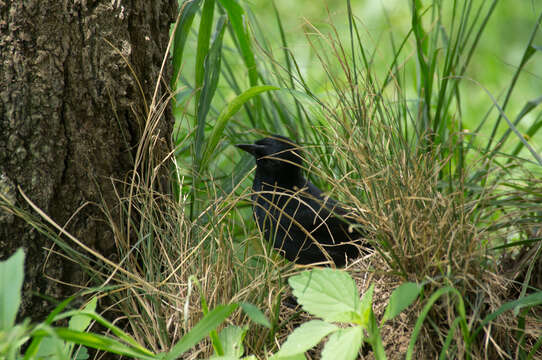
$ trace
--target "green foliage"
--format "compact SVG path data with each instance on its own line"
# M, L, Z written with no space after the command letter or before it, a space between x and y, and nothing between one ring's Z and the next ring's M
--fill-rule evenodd
M312 320L301 325L297 328L289 335L287 341L282 346L280 350L274 357L278 359L282 358L286 358L304 353L319 343L323 338L339 329L337 326L321 320Z
M245 178L253 164L249 158L236 155L230 144L269 132L287 135L309 147L308 176L352 206L370 231L369 240L393 272L406 279L433 280L436 288L427 301L411 338L410 357L425 322L444 301L453 317L431 325L448 329L440 356L453 357L461 346L471 352L477 341L475 324L486 325L487 314L463 299L474 299L481 304L494 297L458 279L476 279L499 263L498 252L540 245L540 239L531 235L540 215L541 192L535 176L524 176L523 171L539 171L540 159L532 138L540 135L540 97L520 98L520 105L511 103L519 80L540 53L535 41L540 28L540 17L534 22L529 39L513 51L522 54L502 97L487 92L477 106L487 108L487 116L476 116L471 99L484 93L485 85L476 83L476 73L491 61L476 59L479 49L493 40L486 37L494 14L499 11L498 1L410 1L401 5L407 10L399 21L408 25L404 30L390 18L385 36L369 34L359 11L360 4L346 0L347 20L325 26L306 24L305 33L310 49L293 48L290 41L299 42L284 30L293 27L273 2L275 28L280 38L280 56L276 56L277 41L273 41L270 17L256 17L243 2L222 0L182 1L172 49L174 106L176 116L175 155L178 200L188 193L188 201L179 203L190 208L189 219L173 217L171 222L189 225L172 238L190 238L189 249L203 249L181 269L188 276L208 274L209 268L198 267L201 263L227 264L210 273L233 273L228 282L216 275L200 291L205 327L194 325L196 331L175 346L186 351L209 333L216 358L237 358L243 356L239 346L245 338L261 352L267 351L280 324L280 302L272 308L271 325L263 315L252 315L250 306L239 304L254 322L273 328L269 337L248 335L243 328L226 328L219 332L213 324L222 322L231 308L217 305L210 311L203 295L218 286L231 296L246 295L254 273L262 273L267 285L280 286L282 266L261 254L271 246L259 242L246 204ZM393 292L380 324L372 311L373 286L360 298L354 281L346 274L313 271L289 279L303 309L322 319L299 326L276 355L303 358L301 348L309 348L328 335L322 356L329 357L342 348L347 359L353 357L363 341L370 343L377 358L385 358L380 332L381 325L403 311L420 295L421 285L406 282ZM520 298L526 298L534 265L526 264ZM257 290L261 302L275 291L264 286ZM168 343L167 331L163 325L159 343ZM164 220L160 217L149 222L152 230ZM524 313L518 309L516 316L521 320ZM333 322L349 325L345 330Z
M303 354L316 345L327 336L329 336L322 352L322 359L355 359L363 342L368 342L372 347L376 359L386 359L380 335L380 326L398 315L415 301L423 290L423 286L413 283L405 283L396 288L392 293L380 324L376 322L372 307L373 288L372 284L360 301L357 290L352 291L352 279L346 272L330 269L314 269L291 277L289 282L303 309L311 314L325 320L310 320L295 329L272 359L304 358ZM526 309L542 305L542 290L517 300L506 303L490 314L474 327L468 321L463 298L458 290L449 286L438 289L428 298L414 327L406 354L406 359L418 358L414 354L414 346L419 337L422 326L430 311L441 298L452 295L456 298L456 306L458 317L448 332L440 354L441 359L445 358L456 351L452 342L456 328L459 327L466 348L464 352L467 359L471 359L471 347L479 333L489 323L505 312L515 309ZM540 346L540 339L526 357L532 358ZM330 323L337 322L350 326L344 328ZM355 300L351 301L351 295L355 293ZM366 338L364 332L368 333Z
M211 154L214 154L217 146L220 140L223 136L224 130L227 123L236 112L250 99L261 93L272 90L278 90L278 87L266 85L261 85L259 86L255 86L248 89L239 95L228 104L222 111L218 117L208 140L206 149L203 154L204 157L201 161L201 165L204 169L209 163Z
M322 353L322 359L327 360L337 359L338 360L356 359L360 348L363 342L363 329L359 326L336 330L331 336L330 336Z
M357 288L355 283L348 273L327 269L304 272L296 276L290 277L288 281L293 290L293 295L297 297L299 303L303 305L303 309L310 313L320 317L329 322L354 322L362 324L363 311Z
M173 359L199 350L195 346L209 335L216 359L239 359L245 355L245 347L260 357L272 355L278 333L285 328L280 312L280 295L288 265L265 252L272 247L262 242L248 209L248 174L254 162L237 154L230 144L272 132L290 136L307 148L307 176L350 207L370 234L367 239L395 276L432 282L410 340L407 357L412 359L423 329L439 333L440 358L469 357L486 345L479 340L483 331L489 338L498 327L492 325L504 313L512 310L518 325L505 351L517 351L517 358L536 358L542 339L527 339L526 324L532 309L541 303L539 291L533 288L542 248L539 230L541 197L539 139L542 126L539 95L524 96L519 82L532 71L540 55L539 36L541 17L520 24L531 32L505 53L477 59L479 49L501 41L503 36L486 37L490 27L509 33L508 28L495 25L494 14L518 5L495 1L412 1L395 4L408 10L389 19L383 35L360 10L367 2L330 3L330 11L339 18L338 24L319 25L305 24L305 41L291 19L271 2L265 17L254 15L244 3L233 0L179 0L179 16L173 32L171 88L174 92L175 136L174 200L156 192L157 164L144 164L152 171L133 174L128 195L119 190L120 221L109 213L120 264L75 249L54 234L49 237L90 272L100 285L106 280L111 286L103 290L117 303L136 338L145 340L145 347L95 313L93 306L77 311L64 311L70 299L59 305L43 324L13 323L20 300L22 271L0 270L0 290L9 280L10 292L0 291L0 355L15 359L24 343L31 341L25 355L53 354L60 358L85 357L86 346L132 357ZM373 312L373 285L360 298L355 282L347 273L326 269L300 273L288 280L303 309L319 318L297 327L274 358L304 359L303 353L327 337L321 358L354 358L363 343L370 343L376 359L386 358L380 332L382 324L396 317L418 298L423 286L408 282L394 289L380 323ZM484 273L499 276L500 256L522 253L533 255L519 265L512 278L521 280L521 290L513 300L496 304L491 284L479 286ZM494 56L513 69L508 86L488 91L476 75L492 65ZM219 327L228 319L234 325L246 317L255 323L272 329L254 332L238 326ZM94 335L87 328L95 320L111 332L111 336ZM192 310L191 287L197 277L200 301ZM183 318L173 333L164 319L176 318L178 312ZM66 329L52 324L59 319L71 319ZM281 42L272 39L275 24ZM271 312L269 321L259 307ZM141 153L153 154L152 146ZM200 351L212 352L206 344ZM151 120L162 114L149 114Z
M171 360L176 359L189 350L218 326L237 308L237 304L231 304L229 305L224 305L218 306L206 314L172 349L164 358L166 360Z
M207 172L210 161L217 156L217 146L223 137L225 127L232 116L252 98L267 91L279 89L278 87L266 85L256 85L259 78L255 63L255 59L244 16L244 9L235 1L219 1L222 9L226 11L226 15L220 15L216 21L214 34L211 40L211 31L214 21L214 9L216 5L214 0L206 0L201 11L200 23L197 40L194 77L195 101L193 108L195 112L195 124L184 124L183 135L176 138L175 143L188 140L184 136L191 138L192 148L191 164L187 167L193 170L184 175L190 177L194 185L191 190L191 219L199 212L195 204L198 202L200 180ZM222 72L223 44L224 35L228 20L231 25L232 35L246 66L250 83L250 88L238 94L236 98L226 104L218 117L213 123L209 115ZM202 1L185 0L180 7L180 13L175 28L172 54L173 70L172 88L176 92L182 93L180 71L187 39L195 15ZM177 96L173 101L176 109L188 110ZM212 124L212 131L210 135L206 136L206 129Z
M19 250L7 260L0 263L0 331L4 332L8 332L13 328L17 312L21 302L21 293L23 282L24 273L23 269L24 261L24 253L22 249Z
M35 356L40 357L50 357L56 354L58 357L58 350L61 349L60 353L65 354L69 358L73 358L74 343L62 341L58 338L54 337L45 337L39 344L39 349ZM83 315L73 315L70 319L68 329L70 329L80 333L85 331L89 326L92 320L91 317ZM94 313L97 305L97 299L95 296L85 307L82 312ZM77 353L76 358L79 359L84 359L88 358L88 353L85 347L81 347Z
M98 300L94 296L82 310L63 311L73 299L68 299L57 306L44 322L31 326L27 320L21 324L13 324L19 307L24 271L24 253L20 248L15 254L5 261L0 262L0 274L11 274L11 282L5 281L5 276L0 283L0 300L4 307L0 316L4 326L0 331L0 358L9 360L21 358L19 352L22 345L31 341L24 355L24 359L43 358L70 359L86 360L89 356L86 347L138 359L176 359L189 350L210 333L214 331L228 316L240 306L250 318L265 326L269 326L269 322L259 309L249 303L224 305L220 305L205 313L204 317L165 354L155 354L140 345L130 336L95 312ZM221 331L217 339L220 354L217 358L240 359L244 351L242 343L248 328L230 326ZM88 332L88 327L94 321L107 328L116 338ZM69 319L67 328L52 325L55 321ZM76 350L75 345L83 346Z
M508 302L499 307L497 310L489 314L474 327L468 324L466 309L462 296L458 290L452 287L443 287L434 292L429 298L427 302L424 306L414 328L406 355L407 360L415 358L414 351L414 345L419 336L421 328L431 309L440 298L448 294L454 295L457 300L456 304L456 308L458 315L451 327L442 348L440 356L441 359L446 358L448 354L453 353L453 346L451 343L456 328L459 327L466 348L464 352L466 359L472 359L471 347L479 333L483 330L485 326L505 312L518 308L533 308L542 305L542 290L515 301ZM529 356L533 356L538 349L535 347L529 352Z
M322 359L355 359L363 342L366 341L372 346L376 359L386 359L379 331L379 326L376 322L372 307L373 286L360 298L354 281L347 272L325 268L306 271L289 279L289 283L302 308L311 314L325 320L312 320L301 325L292 332L277 354L272 358L277 359L289 359L293 357L301 357L303 353L315 346L326 336L330 335L322 352ZM421 286L411 283L406 283L394 290L390 298L382 323L392 319L414 302L422 290ZM336 322L351 326L342 328L330 322ZM364 330L368 335L365 339Z
M175 89L179 76L181 68L183 57L184 48L187 40L194 17L199 8L200 0L191 0L189 1L185 1L182 6L182 11L180 11L175 30L173 35L174 39L172 53L173 73L171 82L171 86Z
M239 304L239 305L251 320L257 324L261 325L270 329L271 325L269 321L261 311L259 308L254 305L249 303L244 302Z
M83 347L76 352L74 345L76 344L103 350L117 354L146 359L151 359L152 353L140 346L128 335L114 325L95 313L96 298L92 299L84 309L62 312L72 299L68 299L58 305L44 322L32 326L28 321L15 325L14 320L19 308L24 270L24 253L20 248L14 255L7 260L0 263L0 273L5 274L11 274L12 282L8 283L4 281L0 284L1 303L6 305L1 316L6 327L0 329L0 357L8 359L20 358L19 352L22 345L32 340L24 355L24 359L53 356L59 359L85 359L89 356ZM85 332L92 320L106 327L120 339ZM52 323L69 317L68 327L52 326Z
M390 298L390 301L383 316L382 323L395 317L413 303L420 293L422 289L421 286L415 283L408 282L401 285L393 292Z
M247 326L242 327L234 326L228 326L222 330L219 335L219 340L224 346L223 356L236 358L240 358L244 353L243 341L245 337L248 330Z
M247 26L247 24L243 18L245 17L245 13L242 7L236 1L230 0L219 0L226 11L231 22L234 34L247 69L251 86L255 86L257 82L258 76L254 56Z

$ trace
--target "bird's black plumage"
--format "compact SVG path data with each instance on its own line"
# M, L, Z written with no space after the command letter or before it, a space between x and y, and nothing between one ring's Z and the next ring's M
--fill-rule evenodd
M292 140L278 135L274 135L257 141L253 144L240 144L236 146L252 154L256 160L256 170L253 186L253 212L259 227L268 241L273 241L274 247L278 250L289 260L301 264L311 264L332 260L336 266L344 266L346 258L352 259L359 256L359 245L362 234L358 227L352 227L347 219L348 212L334 200L324 195L323 192L305 178L302 170L303 162L302 151Z

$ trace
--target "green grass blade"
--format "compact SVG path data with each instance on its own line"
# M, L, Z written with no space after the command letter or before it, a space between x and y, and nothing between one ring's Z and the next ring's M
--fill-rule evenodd
M222 45L226 19L225 16L221 16L218 21L213 42L205 61L205 76L197 113L197 126L195 142L195 160L196 170L199 170L199 165L203 156L202 152L204 140L204 133L206 122L206 118L213 98L217 88L220 72Z
M239 306L236 304L231 304L229 305L219 305L202 318L173 348L164 358L166 360L171 360L179 358L183 354L190 349L217 327Z
M510 129L520 140L523 144L529 151L536 160L540 166L542 164L542 158L533 147L529 145L529 144L525 138L516 127L508 118L504 112L504 110L500 107L495 99L487 89L483 88L483 89L490 98L494 105L500 113L499 118L504 118L508 125ZM493 137L491 137L488 143L490 143Z
M292 70L292 67L288 45L281 18L276 5L275 1L272 1L274 12L275 17L279 31L282 46L283 50L284 58L286 65L286 71L290 84L291 89L295 90L294 74ZM301 107L296 98L295 102L298 119L300 121L302 120Z
M466 345L466 353L468 353L469 349L470 340L474 338L471 334L469 338L469 333L466 321L466 315L463 300L460 293L455 289L451 287L443 287L432 294L424 307L417 320L412 333L405 359L409 360L412 359L415 343L420 333L422 325L432 307L440 297L448 293L454 293L458 298L458 305L459 317L461 320L460 325Z
M195 65L195 87L196 91L195 98L195 103L199 105L199 98L202 85L204 80L205 72L204 62L209 50L209 45L211 36L213 21L215 2L215 0L205 0L202 11L200 25L198 33L198 38Z
M136 348L126 345L115 339L102 335L78 331L67 328L61 328L53 328L54 333L61 339L67 342L69 342L116 354L128 356L141 359L153 359L155 358L153 353L148 351L143 352ZM32 335L42 337L49 335L45 330L38 330Z
M535 268L536 262L537 261L531 261L528 266L524 281L523 282L521 290L519 295L519 299L524 298L527 292L527 289L531 286L529 286L532 275L533 269ZM533 259L539 259L542 252L542 242L537 245L537 247L534 257L533 255ZM518 307L514 309L514 316L517 317L519 313L520 308L518 305ZM524 320L524 315L522 317Z
M493 0L493 1L486 12L484 18L481 23L476 33L476 35L472 43L466 56L460 72L459 73L460 75L464 75L472 57L476 50L479 42L489 20L493 14L494 11L497 4L498 0ZM482 7L484 4L483 2L476 13L476 18L478 18L482 11ZM470 29L468 30L469 38L472 33L472 27L474 27L474 21ZM464 54L464 46L462 46L461 54Z
M255 87L258 77L254 54L252 50L249 36L244 19L244 9L234 0L219 0L219 1L226 11L234 33L239 45L243 59L248 70L250 85Z
M172 53L173 58L172 61L173 70L171 82L171 88L176 89L177 80L179 76L185 44L195 15L199 8L201 0L186 0L181 7L180 13L176 27L174 37Z
M70 318L74 316L85 316L90 318L111 331L112 333L123 341L142 352L149 352L145 348L140 345L129 335L121 329L98 314L94 312L89 312L81 310L71 310L63 313L55 317L55 321L61 320L66 318Z
M31 346L25 351L23 360L44 359L54 358L60 360L67 360L69 359L66 347L66 343L60 339L59 339L54 330L54 328L44 323L40 323L31 332L30 336L33 340ZM0 350L0 355L4 355L4 353ZM15 357L11 357L11 359L15 359Z
M75 297L69 297L56 306L55 309L51 312L43 323L47 325L51 325L55 318ZM38 351L43 338L35 336L31 343L28 347L25 353L25 359L29 359L33 357Z
M513 77L509 86L503 103L501 107L500 113L492 130L488 143L486 147L486 152L489 152L494 138L501 121L504 116L504 112L510 99L520 74L529 60L534 54L536 52L536 48L532 46L540 26L542 19L542 12L541 12L534 27L527 45L519 65Z
M432 74L430 74L429 66L426 59L427 51L427 35L423 29L421 15L419 11L422 6L421 2L418 0L412 0L412 11L411 9L412 20L411 24L416 44L416 52L419 68L420 82L418 85L419 107L418 113L422 116L420 125L423 133L428 129L430 121L429 120L429 110L431 103L431 90Z
M533 244L537 242L542 240L542 238L533 238L531 239L519 241L514 241L514 242L501 245L492 248L489 250L495 251L493 250L498 250L515 247L522 247Z
M375 359L380 360L385 360L387 359L378 324L371 305L369 309L368 327L367 331L369 335L368 341L371 345L375 356Z
M271 329L271 325L269 321L260 309L256 306L250 303L248 303L244 302L239 304L247 316L254 322L260 325L264 326Z
M260 85L258 86L254 86L240 94L227 105L220 114L207 143L207 145L203 155L203 159L201 163L201 168L205 168L214 152L217 145L222 137L224 129L229 119L251 98L263 92L280 89L270 85Z
M524 107L516 119L514 123L516 126L520 121L520 120L537 106L542 103L542 97L529 101ZM538 121L534 121L533 123L529 128L526 133L528 138L532 138L536 133L542 126L542 121L540 121L540 115ZM516 157L524 146L524 145L521 141L514 149L511 153L511 157L508 161L509 164L515 156ZM496 147L497 151L502 145L511 131L512 130L508 129L501 139L498 146Z
M527 360L532 360L537 353L538 349L542 346L542 336L540 337L539 337L535 344L532 346L530 351L526 359Z
M450 349L451 343L454 337L455 331L462 319L458 317L456 318L455 318L451 325L443 345L439 356L439 360L445 360L449 358L454 358L446 356L450 354L448 352Z
M518 307L531 307L536 306L542 304L542 291L540 291L535 293L514 301L506 303L500 307L494 312L488 315L484 318L476 329L472 332L470 336L473 341L479 333L483 330L483 327L492 321L504 312L512 310Z

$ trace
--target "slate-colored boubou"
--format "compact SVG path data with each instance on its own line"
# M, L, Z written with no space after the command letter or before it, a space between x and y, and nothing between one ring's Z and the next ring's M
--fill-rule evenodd
M330 198L303 176L303 158L301 148L291 140L282 136L274 135L257 141L253 144L238 144L237 147L253 155L256 160L256 171L253 184L253 212L258 225L267 240L273 242L273 246L287 259L299 264L332 263L339 267L344 266L347 259L354 259L360 255L361 240L364 236L363 230L348 218L348 212L334 200Z

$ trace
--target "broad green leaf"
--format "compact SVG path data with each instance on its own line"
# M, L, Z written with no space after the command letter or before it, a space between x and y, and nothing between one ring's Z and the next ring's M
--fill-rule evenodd
M73 330L80 331L85 331L91 323L92 318L87 315L79 315L75 314L77 315L73 315L69 321L69 328ZM94 313L97 305L97 297L93 297L83 310L84 311L90 313ZM71 356L73 348L73 344L68 344L67 347L67 351Z
M406 283L402 284L397 288L392 293L385 311L382 321L382 323L395 317L413 303L417 298L423 286L410 282Z
M223 135L223 132L228 121L249 99L263 92L280 89L278 87L267 85L258 85L250 88L239 95L228 104L221 112L218 118L207 143L201 168L204 168L208 163L215 150L215 149Z
M286 341L276 355L279 359L296 355L301 354L318 344L324 337L337 330L337 326L321 320L312 320L303 324L294 330L288 337Z
M283 357L276 355L276 354L271 357L270 360L306 360L306 358L304 354L302 352L301 354L297 354L292 356Z
M182 3L180 10L181 12L179 16L178 24L175 31L172 52L173 74L172 72L171 87L175 89L181 66L184 48L194 17L199 8L201 0L187 0Z
M87 360L89 357L88 351L86 347L80 347L75 354L74 360Z
M221 341L224 352L224 356L229 356L233 357L237 359L241 357L244 353L243 341L245 337L248 327L228 326L221 331L219 335L219 340Z
M264 326L268 328L272 327L269 321L260 309L256 306L252 304L243 302L239 304L242 309L247 315L250 319L256 323Z
M41 359L39 358L58 359L69 359L65 346L65 342L57 338L49 336L50 337L45 337L41 339L37 353L31 358L36 358Z
M163 359L170 360L177 359L184 353L190 349L202 339L208 335L210 331L214 329L220 325L238 306L237 304L232 304L228 305L220 305L213 309L206 315L185 335L181 339Z
M363 340L363 329L359 326L355 326L344 329L340 329L332 334L327 341L323 350L321 360L345 360L356 359Z
M88 315L75 315L70 318L69 324L69 328L78 331L82 331L86 330L92 320ZM97 303L97 297L94 297L85 307L82 311L91 312L95 312L96 307Z
M361 305L357 288L355 283L348 273L339 270L327 269L314 269L314 270L302 272L301 274L290 277L288 282L293 289L293 293L304 310L327 321L350 322L360 322L359 314Z
M11 257L4 261L0 262L0 331L8 332L13 327L21 301L21 296L24 274L24 261L25 255L23 250L20 247Z

